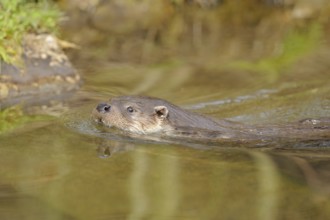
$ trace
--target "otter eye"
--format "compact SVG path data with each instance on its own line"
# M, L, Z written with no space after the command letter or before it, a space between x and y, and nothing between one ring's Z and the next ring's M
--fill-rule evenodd
M134 109L133 108L129 106L128 108L127 106L127 110L129 113L133 113L134 111Z

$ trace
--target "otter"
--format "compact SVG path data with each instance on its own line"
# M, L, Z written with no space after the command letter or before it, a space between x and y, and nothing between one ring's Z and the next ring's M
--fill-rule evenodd
M279 137L288 136L292 138L321 137L325 137L324 134L329 138L329 131L330 127L327 124L320 127L312 123L299 123L280 126L276 125L267 127L253 126L248 125L223 119L216 119L183 109L165 100L157 98L144 96L120 96L111 99L110 103L100 103L92 110L92 117L96 122L109 127L114 127L135 134L151 135L153 134L168 135L172 136L185 134L190 136L220 139L238 138L247 139L258 139L277 136Z

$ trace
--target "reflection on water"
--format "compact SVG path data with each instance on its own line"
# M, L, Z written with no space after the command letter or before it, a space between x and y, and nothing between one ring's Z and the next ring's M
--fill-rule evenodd
M326 13L322 13L322 26L315 24L303 31L289 31L282 13L290 13L290 9L281 12L274 23L268 20L257 21L248 13L243 16L251 27L247 29L243 20L236 20L238 14L224 13L221 32L217 25L218 17L207 17L207 12L217 13L211 9L196 16L192 11L169 17L178 22L170 22L169 32L157 28L151 31L144 27L139 36L131 35L125 40L121 34L114 35L109 32L101 34L109 37L108 41L98 41L97 34L82 29L81 25L76 26L80 29L72 39L99 42L75 52L73 61L83 76L85 84L70 104L70 112L55 120L28 124L22 129L0 136L0 219L51 219L127 219L131 220L148 219L250 219L265 220L286 219L291 220L330 219L330 139L312 140L307 142L297 141L284 135L281 141L267 142L261 145L227 141L214 143L192 140L145 140L126 136L117 131L96 126L89 119L91 110L100 102L118 95L141 94L159 97L184 107L218 118L227 118L254 126L266 126L270 123L284 125L308 118L330 117L329 46L313 50L316 42L322 44L320 30L327 30ZM181 55L153 65L121 62L113 63L108 60L130 60L149 48L150 55L137 60L161 60L181 50ZM188 41L195 36L190 34L196 29L201 42L192 44ZM166 42L172 39L176 46L183 44L177 51L167 47ZM243 30L227 22L233 21L243 22ZM117 27L109 26L107 19L100 19L108 29ZM135 44L140 43L136 38L144 40L135 52ZM224 1L227 6L231 10L231 1ZM145 46L162 46L156 50ZM169 1L183 4L190 1ZM275 33L276 27L282 27L279 33ZM165 33L162 40L157 33ZM184 25L189 29L180 32ZM196 53L197 57L190 57L191 53ZM116 5L120 1L109 1ZM127 15L137 16L126 11ZM116 11L115 16L122 16ZM151 32L145 36L144 31Z
M230 142L207 143L190 140L173 141L143 140L126 136L117 131L97 126L90 121L90 113L97 103L108 99L115 95L135 93L137 91L167 99L179 105L219 118L228 118L248 124L266 126L270 123L278 122L283 125L306 118L330 117L330 88L327 75L301 79L295 82L278 83L277 85L260 84L255 77L255 83L242 88L242 81L232 81L232 77L212 73L201 75L191 72L176 82L174 69L162 69L160 74L149 80L149 74L159 67L147 69L138 67L127 70L125 66L100 66L97 73L85 76L86 86L77 94L70 111L57 120L29 124L19 131L0 136L0 219L197 219L326 219L330 218L330 153L329 142L314 140L310 142L283 141L261 146L251 144Z
M232 219L326 219L330 217L330 165L329 149L298 149L286 150L230 148L224 145L213 148L198 149L182 145L136 142L117 140L108 140L88 134L82 134L64 126L63 123L53 123L20 133L19 138L14 134L9 134L0 138L1 144L1 158L0 219Z
M97 126L90 121L90 113L97 103L123 93L133 93L138 88L142 88L146 94L162 97L182 106L219 118L228 118L249 124L266 125L270 122L277 122L283 125L306 118L316 118L330 116L330 105L328 76L321 76L316 80L311 78L289 83L269 86L257 83L243 88L241 82L231 82L231 86L225 86L232 78L228 79L224 76L202 75L212 82L200 84L201 76L193 73L170 86L171 90L167 90L165 85L173 82L174 73L168 70L158 75L157 82L165 83L160 87L144 81L153 67L146 73L137 69L125 70L130 74L118 75L122 69L118 67L101 66L98 73L86 76L86 85L77 95L69 112L57 120L29 124L19 131L0 136L0 219L178 219L321 219L330 219L330 154L329 141L320 146L317 141L309 143L286 141L260 146L232 142L206 143L201 142L197 144L193 140L173 141L142 140L134 138L129 138L116 131Z

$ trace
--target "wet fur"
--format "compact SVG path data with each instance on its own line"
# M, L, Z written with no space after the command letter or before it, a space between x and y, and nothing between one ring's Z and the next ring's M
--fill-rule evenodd
M138 134L148 134L157 133L163 135L176 135L185 134L197 137L217 138L224 139L232 138L251 139L261 139L277 137L284 137L308 139L313 138L325 138L329 137L329 120L322 119L316 125L302 122L283 125L251 126L222 119L218 120L185 110L164 100L156 98L141 96L120 96L112 99L108 105L112 107L109 112L93 110L92 116L95 121L107 126L116 128ZM127 111L127 107L131 107L135 110L133 114ZM319 124L324 127L319 128Z

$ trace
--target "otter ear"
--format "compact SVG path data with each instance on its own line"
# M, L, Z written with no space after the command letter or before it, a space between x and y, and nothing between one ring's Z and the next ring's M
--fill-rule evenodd
M166 106L157 106L153 109L155 109L155 112L158 117L163 119L167 117L168 115L168 110Z

